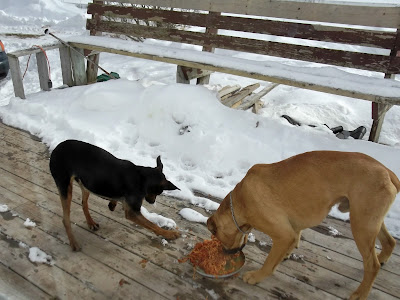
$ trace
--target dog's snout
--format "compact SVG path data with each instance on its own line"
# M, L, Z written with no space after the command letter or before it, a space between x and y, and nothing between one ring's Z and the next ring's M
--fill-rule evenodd
M246 244L244 243L241 247L230 249L225 249L225 248L223 249L224 253L229 254L234 254L240 251L244 248Z
M157 197L152 195L150 196L145 196L146 201L151 204L155 203L156 198Z

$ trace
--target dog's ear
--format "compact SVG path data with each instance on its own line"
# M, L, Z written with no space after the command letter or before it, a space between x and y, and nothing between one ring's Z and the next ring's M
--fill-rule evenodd
M161 171L163 170L163 165L161 161L161 157L159 156L158 155L156 162L157 160L157 167L155 167Z
M216 234L216 226L215 222L213 218L213 216L212 216L208 218L207 223L207 227L210 232L214 235Z
M174 185L174 184L167 180L165 183L164 185L163 183L163 189L166 190L176 190L176 189L180 190L179 188Z

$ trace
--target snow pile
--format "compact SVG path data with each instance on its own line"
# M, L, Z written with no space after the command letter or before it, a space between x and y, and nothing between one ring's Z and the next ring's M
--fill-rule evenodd
M143 83L119 79L88 86L82 86L29 95L27 100L12 98L7 106L0 106L0 116L4 122L14 126L26 129L43 140L51 150L64 139L78 139L100 146L120 158L127 159L138 165L156 167L156 156L161 155L166 177L180 189L167 193L207 210L216 210L219 204L206 198L195 195L192 191L199 191L223 199L245 175L251 166L258 163L272 163L306 151L319 150L330 150L362 152L375 158L393 170L396 174L400 174L400 149L360 140L339 140L331 131L307 126L296 127L291 125L284 119L268 118L245 111L239 111L225 107L216 99L216 93L204 87L178 84L154 84L147 86ZM396 200L386 218L386 224L392 234L400 237L400 227L398 223L400 212L400 203ZM177 224L172 220L150 215L157 219L154 223L174 229ZM336 209L332 209L331 215L348 220L348 214L342 214ZM181 134L181 129L189 125L192 129Z
M20 241L19 242L19 247L22 248L28 248L30 247L26 244Z
M183 218L187 220L192 222L205 223L207 222L208 217L203 216L202 214L192 209L188 208L183 208L179 213Z
M176 224L175 221L169 218L164 217L155 213L150 213L146 208L142 206L141 208L141 212L144 217L153 223L157 224L160 227L165 227L170 229L175 228L176 228Z
M3 204L0 204L0 212L7 212L8 210L8 206Z
M255 242L256 240L255 235L253 233L249 233L248 236L248 240L246 241L251 242Z
M340 236L343 234L338 231L338 230L331 226L328 226L329 232L330 235L335 236Z
M28 228L31 228L36 227L36 223L32 221L31 221L28 217L24 223L24 226Z
M49 255L48 255L37 247L31 247L29 250L29 258L31 262L33 262L44 263L52 266L53 264L54 266L54 262L51 256Z

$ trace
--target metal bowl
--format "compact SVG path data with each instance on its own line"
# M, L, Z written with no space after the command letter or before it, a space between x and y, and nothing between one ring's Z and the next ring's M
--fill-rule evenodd
M245 261L245 256L244 254L241 250L239 256L234 259L235 265L234 271L230 273L219 275L209 274L204 272L204 270L197 266L195 269L197 273L205 277L214 278L218 279L221 278L225 278L230 277L236 274L241 270L244 265ZM231 265L229 260L225 266L225 270L227 270L231 269Z

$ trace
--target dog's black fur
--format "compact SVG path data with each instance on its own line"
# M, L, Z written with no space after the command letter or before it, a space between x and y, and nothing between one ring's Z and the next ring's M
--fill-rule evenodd
M156 197L166 190L174 190L178 188L168 180L162 172L163 166L160 155L157 159L157 167L153 168L149 167L138 166L129 161L120 159L103 149L85 142L74 140L66 140L58 145L53 151L50 158L50 170L59 191L64 213L63 221L73 250L80 250L71 232L69 215L72 195L72 184L74 179L82 188L82 200L83 208L89 227L96 231L99 226L91 218L88 210L87 201L90 192L111 201L109 205L110 210L114 210L116 201L121 201L124 205L126 218L170 239L178 238L179 233L175 231L167 231L148 221L141 215L140 210L144 198L148 203L155 203Z

